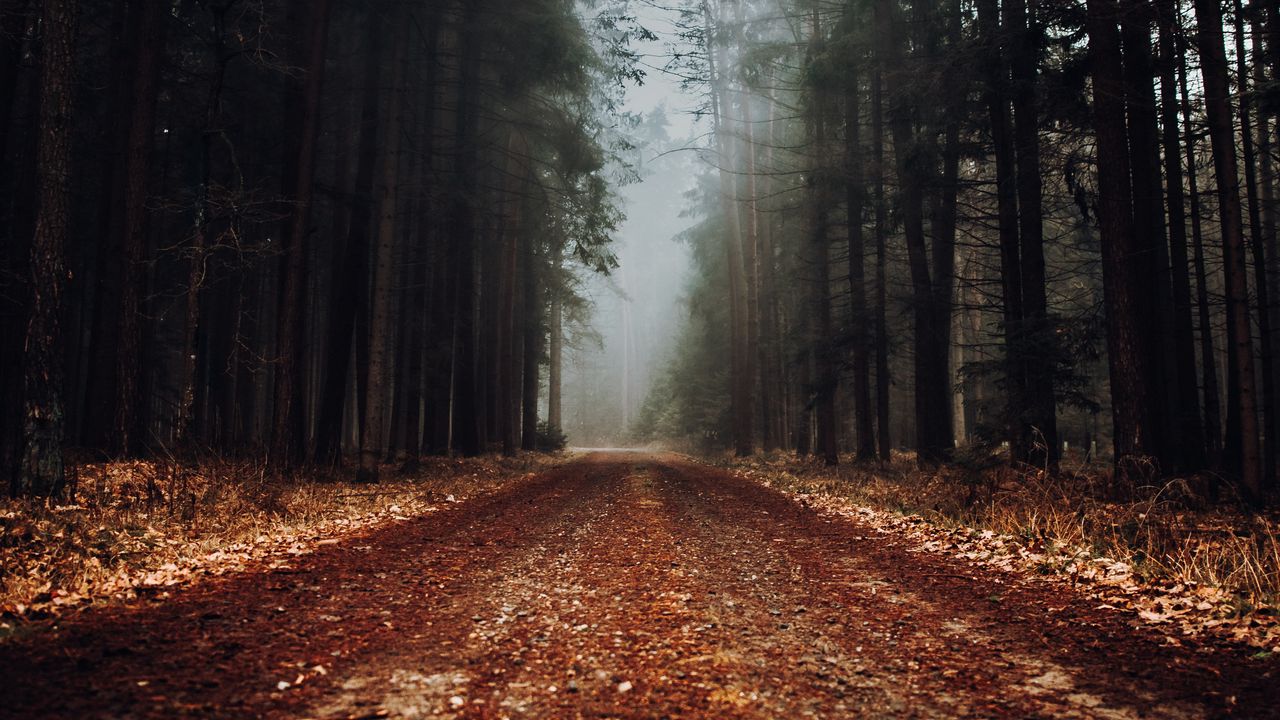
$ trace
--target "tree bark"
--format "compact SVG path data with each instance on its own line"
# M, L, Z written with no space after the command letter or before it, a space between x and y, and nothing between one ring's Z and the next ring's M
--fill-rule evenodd
M874 76L872 80L872 136L871 140L875 178L874 229L876 252L874 313L875 333L877 451L880 461L891 461L890 407L890 388L892 381L890 369L887 324L887 250L888 218L885 188L885 169L883 106L883 71L884 59L877 50Z
M1039 136L1039 110L1036 88L1038 72L1038 40L1040 32L1027 8L1027 0L1006 0L1005 11L1010 37L1008 54L1012 77L1020 252L1021 320L1018 327L1020 349L1023 355L1026 412L1021 441L1027 463L1055 471L1060 454L1057 433L1054 366L1056 362L1056 336L1048 316L1044 252L1041 166Z
M522 306L523 316L522 320L524 344L522 355L521 450L532 451L537 449L538 399L539 391L539 370L545 332L542 316L545 307L541 301L543 291L537 246L530 232L522 233L522 287L523 291Z
M1177 72L1179 54L1175 46L1178 18L1176 0L1162 0L1157 8L1160 57L1161 124L1169 237L1170 272L1172 281L1174 344L1175 355L1172 365L1176 375L1177 440L1185 469L1194 471L1204 468L1204 430L1201 422L1196 372L1190 277L1187 248L1184 184L1178 115Z
M382 59L380 39L384 28L376 13L369 12L365 37L365 68L361 87L363 94L353 195L350 200L349 223L344 241L340 245L336 255L340 260L340 270L336 275L328 319L314 453L317 463L335 464L341 455L343 418L348 396L348 380L351 373L352 346L358 318L367 304L367 282L374 173L378 155L379 93ZM363 411L355 414L358 423L363 417Z
M1128 142L1126 137L1125 96L1116 0L1087 0L1090 73L1093 80L1093 111L1096 136L1098 185L1097 209L1100 223L1107 330L1108 359L1110 370L1116 474L1120 483L1132 483L1146 474L1149 452L1148 403L1150 398L1139 327L1142 322L1134 258L1138 255L1133 229Z
M32 245L31 270L30 317L26 335L24 366L24 445L17 494L49 498L61 494L64 484L62 446L64 431L62 331L59 320L65 276L65 255L70 207L68 189L71 167L72 109L76 7L74 0L45 0L42 8L41 77L37 156L37 177L39 208Z
M870 339L867 304L863 218L865 203L865 192L861 153L858 66L853 61L848 69L845 93L846 192L848 247L848 260L853 363L853 385L856 457L863 462L875 457L875 445L870 388ZM851 21L855 10L851 7L846 10Z
M1182 113L1190 207L1189 214L1192 232L1193 264L1196 277L1198 320L1200 332L1201 373L1204 399L1204 442L1208 467L1219 468L1222 460L1222 417L1218 383L1217 360L1214 344L1204 250L1198 179L1199 175L1196 151L1196 135L1192 126L1192 112L1187 80L1188 72L1184 46L1179 41L1178 54L1180 102Z
M1270 487L1275 479L1277 456L1277 439L1280 435L1280 417L1277 413L1274 360L1275 340L1271 333L1270 290L1267 269L1273 261L1267 256L1276 252L1265 244L1258 174L1259 159L1254 144L1254 113L1250 111L1251 97L1245 39L1244 9L1241 0L1233 0L1234 12L1237 90L1239 94L1240 138L1245 181L1248 214L1249 246L1252 254L1254 275L1254 289L1258 310L1260 377L1262 404L1260 410L1263 423L1263 448L1262 487ZM1266 127L1265 119L1258 126Z
M216 14L214 23L216 41L211 51L215 69L206 103L199 159L200 182L197 189L191 239L187 254L187 286L185 290L185 319L183 331L181 387L179 397L179 405L175 420L178 444L183 445L196 436L195 408L198 383L197 340L200 323L200 297L207 269L206 246L208 225L211 213L209 193L212 180L212 150L221 113L221 104L227 68L232 58L226 51L224 41L224 15ZM229 408L234 407L234 402L225 404Z
M1232 349L1229 395L1238 399L1239 415L1236 457L1230 459L1232 468L1239 476L1244 494L1251 500L1258 500L1262 488L1263 462L1260 445L1255 373L1248 302L1248 282L1243 233L1238 164L1235 152L1234 123L1222 26L1222 12L1217 0L1195 0L1203 85L1205 89L1205 107L1217 181L1225 274L1228 341Z
M1280 80L1280 43L1280 27L1271 33L1270 46L1273 65L1271 100L1258 96L1257 128L1258 183L1261 212L1261 247L1265 249L1265 275L1269 303L1259 302L1262 314L1268 319L1268 330L1280 327L1280 304L1272 299L1280 284L1280 249L1277 236L1277 208L1275 151L1274 133L1280 124L1272 125L1280 115L1280 85ZM1252 24L1253 65L1255 89L1266 86L1267 47L1262 43L1266 33L1263 25L1266 9L1256 0L1249 4L1253 13ZM1276 362L1277 340L1270 336L1271 373L1267 376L1274 395L1280 395L1280 363ZM1269 434L1267 446L1273 460L1280 449L1280 428L1274 428L1275 424L1280 424L1280 398L1273 397L1276 420L1272 427L1276 434ZM1277 481L1277 469L1271 468L1270 489L1275 489ZM1280 15L1273 7L1272 12Z
M902 55L901 40L889 0L878 0L876 33L879 52L887 68L894 68L884 76L889 101L888 124L893 143L900 190L900 203L912 293L914 328L915 414L918 460L922 466L933 466L949 457L951 446L947 345L943 339L947 333L937 324L943 319L937 291L944 285L940 276L936 287L931 274L924 226L926 169L927 161L913 131L913 108L905 96L902 75L907 71Z
M815 82L811 87L806 119L809 135L810 168L807 177L810 216L807 230L810 260L809 297L810 329L808 343L814 370L809 391L814 412L816 435L813 450L828 465L838 465L838 437L836 409L835 405L839 379L835 358L830 283L830 210L832 203L829 175L830 170L825 164L829 149L827 139L828 101L824 88ZM824 32L816 8L812 15L808 62L811 64L825 52Z
M473 92L478 54L474 32L470 27L476 11L473 6L463 3L459 9L460 60L456 102L455 153L455 182L449 215L448 232L453 265L457 273L454 302L455 308L451 368L451 447L465 456L479 455L483 448L482 418L480 411L480 388L477 375L478 345L475 306L475 246L477 234L470 196L475 190L475 150L472 137L474 121L479 114Z
M1030 459L1027 427L1022 418L1027 402L1027 359L1023 349L1022 316L1022 270L1020 257L1017 174L1008 88L1008 69L1001 50L999 10L996 0L979 0L977 9L981 36L985 47L984 66L986 78L984 93L991 129L995 161L997 213L1003 305L1005 348L1005 371L1006 417L1009 425L1006 431L1013 461L1025 462Z
M704 0L703 9L708 49L709 70L712 90L712 112L719 159L722 209L727 227L725 241L729 287L731 353L730 382L733 445L737 456L749 456L753 450L751 389L754 381L748 374L750 367L748 339L748 292L743 253L743 236L740 213L734 198L737 183L732 172L734 161L734 145L729 126L732 109L732 96L729 85L727 52L723 43L713 40L713 20L709 5ZM725 15L722 1L720 9L720 16Z
M360 436L360 464L358 479L376 483L385 440L386 401L391 360L388 346L393 323L391 316L393 287L401 136L405 53L408 31L407 17L401 17L401 24L392 27L395 35L392 59L392 76L386 108L382 164L382 177L379 187L379 213L377 243L375 247L369 335L370 353L364 419Z
M277 467L286 468L293 466L301 456L306 439L300 436L299 408L303 376L304 359L300 350L303 333L303 297L306 287L306 260L315 170L316 147L321 119L320 103L325 71L324 65L332 0L315 0L307 4L310 14L307 47L306 76L300 107L296 108L300 130L294 168L294 206L284 253L284 274L279 315L280 328L273 411L271 459Z
M549 346L548 405L548 424L552 429L563 430L562 404L563 303L561 297L562 288L554 287L550 289ZM563 246L557 242L551 263L553 271L559 271L562 266Z
M511 129L507 148L507 184L502 202L505 206L500 234L501 243L497 362L496 375L498 380L496 388L499 431L504 456L514 456L520 443L514 409L523 393L516 364L517 324L516 311L518 256L525 231L522 227L520 209L522 187L520 181L525 172L522 164L528 152L527 145L517 130Z
M1151 12L1149 4L1141 0L1122 0L1121 12L1122 61L1126 92L1133 220L1137 254L1137 271L1133 279L1137 284L1140 343L1149 383L1147 432L1152 436L1147 447L1158 464L1157 471L1168 473L1183 467L1182 449L1176 440L1179 414L1177 403L1172 295L1161 182L1158 124L1153 83L1154 73L1151 51Z

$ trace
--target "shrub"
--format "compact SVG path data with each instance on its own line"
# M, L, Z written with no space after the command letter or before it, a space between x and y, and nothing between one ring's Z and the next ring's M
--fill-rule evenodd
M564 449L567 445L567 437L561 429L545 421L538 423L536 434L536 449L541 452L555 452Z

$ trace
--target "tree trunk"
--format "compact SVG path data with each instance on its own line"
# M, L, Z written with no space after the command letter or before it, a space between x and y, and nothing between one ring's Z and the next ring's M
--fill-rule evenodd
M130 97L135 84L133 61L138 45L138 29L143 15L140 3L131 5L125 0L113 0L108 26L108 81L101 108L103 119L96 139L102 148L99 156L102 190L98 194L95 220L101 230L96 266L91 334L86 354L99 360L89 362L84 375L86 387L82 398L74 393L74 378L69 385L68 402L82 402L78 432L73 436L86 445L102 447L109 452L119 453L116 417L119 400L119 365L122 295L126 272L124 266L126 250L123 234L128 165L129 118L132 108Z
M76 6L74 0L44 0L41 17L42 39L40 54L41 69L36 182L38 186L39 208L32 246L31 269L30 319L26 333L24 367L24 446L17 494L49 498L61 493L65 482L62 449L64 427L62 334L59 319L66 273L64 261L70 208L68 187L71 168L72 108Z
M885 169L882 77L884 60L877 51L872 91L872 143L875 180L874 230L876 250L875 289L875 322L877 449L880 461L891 461L890 406L891 373L888 362L889 354L887 324L887 248L888 222L885 189Z
M1008 94L1008 70L1000 47L999 12L996 0L980 0L978 4L979 23L985 49L986 84L984 94L991 128L995 161L997 210L1003 301L1003 313L1006 360L1005 365L1006 417L1010 425L1006 431L1013 461L1026 462L1030 460L1028 427L1022 418L1027 404L1027 360L1022 329L1022 272L1020 259L1017 172Z
M1184 182L1178 120L1177 76L1178 54L1174 40L1178 22L1176 0L1161 0L1157 9L1160 55L1161 128L1163 145L1167 212L1168 216L1170 269L1172 282L1174 343L1175 353L1172 364L1176 377L1177 439L1185 469L1194 471L1204 468L1204 431L1201 423L1197 384L1186 229L1186 214L1183 193Z
M366 404L360 439L360 464L358 479L376 483L385 437L386 401L391 360L388 348L393 322L391 317L394 274L398 182L400 155L405 50L408 32L408 23L392 26L395 36L392 60L392 76L386 108L382 164L382 178L379 188L379 213L377 241L375 248L369 334L369 361Z
M522 320L524 343L522 354L521 449L530 451L537 450L538 397L539 393L539 369L542 352L542 343L545 331L542 317L544 306L541 301L543 292L537 247L531 233L522 233L522 285L523 291L522 306L523 316Z
M737 184L731 169L734 162L734 145L728 125L732 110L732 99L728 81L729 65L724 43L713 43L711 10L705 1L703 6L712 94L712 114L719 158L722 209L728 229L725 240L729 289L731 343L730 384L733 445L738 456L748 456L753 452L751 390L754 380L747 374L753 363L749 361L748 330L748 292L743 253L743 236L740 213L734 199Z
M196 420L194 413L198 382L197 347L197 335L200 323L200 296L207 270L207 231L211 213L210 202L210 187L212 179L212 153L216 127L220 119L222 94L228 65L231 59L222 40L224 15L215 15L215 35L218 39L211 51L215 69L206 103L199 159L200 183L198 187L192 227L192 236L187 259L187 286L185 290L185 319L183 331L181 387L176 421L177 437L180 445L194 438Z
M816 83L811 86L807 120L811 161L807 187L811 212L807 231L810 255L809 280L810 319L808 343L813 360L814 374L809 388L816 425L814 452L828 465L838 465L838 423L835 404L839 379L833 343L833 327L831 303L829 218L832 201L825 163L829 150L826 131L829 108L824 88ZM824 33L817 10L813 14L808 61L810 65L825 52Z
M904 95L902 74L906 72L898 30L889 0L877 0L876 9L878 51L886 67L894 69L885 76L885 88L890 100L888 123L893 142L900 189L900 202L911 283L914 326L915 416L918 458L923 466L932 466L946 459L950 451L949 431L950 425L949 385L946 375L946 344L940 341L944 334L938 326L940 314L930 269L924 224L925 200L925 160L922 147L918 147L913 126L913 110ZM939 365L939 345L943 352Z
M863 219L865 197L860 140L860 121L858 68L851 63L845 91L846 199L848 222L848 263L850 288L853 365L853 388L855 419L855 443L857 458L863 461L874 459L875 445L870 390L870 339L867 304ZM851 8L845 11L852 14Z
M929 359L932 373L930 404L931 436L941 459L949 458L955 444L952 398L954 379L950 364L953 320L953 298L955 282L955 246L957 226L961 119L964 109L961 78L956 75L957 66L944 60L944 118L942 122L942 164L937 197L931 222L931 311L934 332L929 341ZM946 34L949 46L954 51L962 41L962 9L960 0L950 0L942 5L948 15Z
M1280 287L1280 249L1277 245L1277 207L1276 182L1273 133L1280 124L1274 125L1280 111L1280 84L1280 75L1274 72L1280 68L1280 27L1271 35L1270 48L1274 64L1270 104L1260 96L1256 131L1257 137L1258 179L1261 213L1261 247L1265 249L1265 276L1269 302L1264 304L1259 296L1261 311L1267 319L1269 330L1280 327L1280 304L1270 298ZM1249 3L1253 14L1253 64L1255 89L1267 85L1263 19L1266 9L1256 0ZM1280 449L1280 429L1274 426L1280 423L1280 397L1274 397L1280 394L1280 363L1276 362L1276 338L1268 336L1271 371L1267 381L1273 389L1273 408L1276 419L1270 426L1276 434L1267 434L1267 450L1273 460ZM1271 490L1276 488L1276 470L1270 466ZM1272 13L1280 15L1273 7Z
M139 442L138 404L141 399L138 386L139 369L142 365L141 295L145 278L142 269L146 252L148 223L146 205L150 172L150 157L155 129L155 112L161 62L164 56L168 11L161 3L144 3L138 10L138 42L133 70L132 110L127 138L123 225L121 232L124 249L124 280L116 361L119 381L113 444L119 452L130 454L137 450Z
M1139 326L1142 322L1134 258L1141 252L1134 240L1128 145L1125 120L1125 87L1123 76L1116 0L1087 0L1090 69L1093 81L1093 114L1097 140L1098 208L1101 238L1108 355L1110 369L1116 472L1121 483L1131 483L1144 475L1149 455L1148 405L1150 397Z
M457 273L454 302L454 315L451 404L451 447L466 456L479 455L483 448L479 387L477 372L478 349L475 304L475 245L477 235L470 195L475 192L475 150L472 137L474 121L479 114L472 86L476 81L475 66L479 60L472 24L476 10L465 3L460 6L459 30L461 47L459 54L459 79L457 87L455 141L456 171L448 228L453 267Z
M1249 246L1252 252L1255 293L1258 311L1260 379L1262 401L1263 439L1262 485L1265 489L1274 483L1277 457L1277 439L1280 435L1280 418L1277 414L1274 361L1275 341L1271 333L1270 292L1267 270L1272 261L1267 255L1275 253L1275 249L1267 247L1264 237L1258 175L1258 154L1255 150L1253 128L1254 115L1249 109L1251 94L1248 84L1249 73L1246 54L1244 12L1241 0L1234 0L1235 40L1237 89L1239 93L1240 137L1248 208ZM1266 124L1264 119L1258 126L1265 128Z
M754 434L753 430L754 404L757 389L763 392L761 380L762 365L758 351L760 344L760 219L758 209L756 158L751 92L741 80L737 97L740 116L741 134L739 145L740 161L739 170L744 192L741 200L743 212L741 243L746 295L745 320L746 326L742 362L748 400L744 422L744 432L747 440L746 454L753 452ZM735 14L735 39L740 54L748 51L742 1L734 1ZM745 448L739 447L739 455Z
M289 468L301 457L305 437L298 437L299 415L304 362L300 347L303 334L303 298L306 287L305 273L315 170L316 145L320 126L320 103L324 77L324 64L332 0L315 0L307 4L311 14L308 33L305 83L299 107L293 109L300 129L294 168L296 173L293 183L295 196L291 221L284 251L284 273L279 314L279 342L274 393L271 459L278 467Z
M525 172L522 163L529 150L518 131L511 129L507 148L507 184L502 202L505 206L500 236L501 246L500 259L498 337L496 378L497 406L499 426L503 456L514 456L519 445L518 428L513 408L523 393L516 370L517 319L516 311L518 255L525 229L521 226L520 206L522 189L520 181Z
M1263 474L1256 397L1256 383L1248 303L1248 284L1239 189L1239 178L1226 56L1223 38L1221 8L1216 0L1195 0L1206 114L1218 188L1224 259L1228 341L1232 350L1229 395L1238 399L1239 413L1237 455L1230 459L1232 468L1240 477L1244 494L1252 500L1259 500Z
M340 245L336 255L340 260L328 317L314 455L318 463L335 464L341 455L343 418L348 398L348 381L351 374L352 345L358 319L367 303L367 281L374 172L378 154L379 93L382 59L380 39L384 28L376 13L369 12L365 37L365 70L361 85L363 93L353 195L350 200L349 223L345 239ZM363 418L363 412L354 414L358 422Z
M1151 13L1149 4L1142 0L1123 0L1121 7L1122 64L1126 89L1133 221L1137 254L1135 275L1139 341L1149 386L1147 432L1151 436L1146 448L1157 460L1157 471L1167 473L1184 467L1181 448L1176 441L1178 422L1172 294L1162 198L1158 124L1153 83L1154 73L1151 52Z
M562 290L557 287L551 288L549 342L548 409L548 425L555 430L563 430L562 407L563 317L562 300L560 294ZM563 247L557 243L551 264L553 271L560 271L562 264Z
M1204 442L1208 467L1219 468L1222 460L1222 417L1218 383L1217 360L1214 344L1204 250L1198 181L1199 173L1196 152L1196 135L1193 129L1190 97L1188 89L1185 49L1180 40L1178 50L1180 101L1184 127L1184 143L1186 156L1194 271L1196 276L1198 319L1200 332L1201 371L1204 399Z
M1005 5L1006 21L1011 35L1008 54L1012 75L1012 94L1017 175L1017 193L1020 243L1018 280L1021 287L1021 321L1018 327L1026 407L1026 421L1023 425L1021 443L1026 452L1025 458L1031 465L1056 470L1059 453L1057 433L1054 367L1056 363L1056 335L1048 317L1044 252L1041 167L1039 139L1039 114L1037 91L1039 29L1028 12L1026 0L1007 0Z

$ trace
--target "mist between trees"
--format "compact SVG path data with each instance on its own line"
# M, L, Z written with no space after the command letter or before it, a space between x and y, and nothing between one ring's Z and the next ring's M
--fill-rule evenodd
M710 1L682 6L683 39L691 48L669 66L705 99L710 169L692 200L703 221L686 234L698 270L689 288L689 320L634 429L636 435L750 452L783 448L837 463L843 450L860 460L887 460L894 449L913 449L921 466L1007 459L1054 473L1064 452L1112 461L1117 492L1173 475L1201 474L1207 495L1261 500L1274 486L1278 432L1273 326L1276 320L1275 147L1280 11L1266 3L1007 0L744 2Z
M654 2L379 0L3 0L0 4L0 189L0 362L0 462L15 494L58 494L67 448L107 457L179 453L266 454L278 470L341 462L371 480L382 462L433 453L513 452L562 445L565 342L591 336L590 280L618 268L613 242L624 215L619 188L642 178L639 157L662 150L650 123L624 109L625 92L653 72L678 80L697 106L692 144L702 161L684 210L698 221L680 236L693 262L681 322L639 409L622 408L629 439L751 452L784 449L837 463L843 450L870 462L907 448L925 465L992 457L1056 472L1063 450L1111 460L1120 491L1170 474L1202 474L1211 494L1262 502L1274 487L1280 414L1275 357L1277 109L1280 105L1280 10L1256 0L1086 0L717 0ZM659 14L671 25L659 38L644 21Z

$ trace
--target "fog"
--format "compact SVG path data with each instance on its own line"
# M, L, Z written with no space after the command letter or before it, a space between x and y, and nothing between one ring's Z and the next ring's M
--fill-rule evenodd
M670 13L649 7L638 13L643 24L660 38L640 45L648 73L643 85L629 89L624 110L644 117L636 133L645 144L640 148L639 182L618 188L627 218L614 239L620 267L609 277L587 276L585 295L593 305L588 328L571 328L565 353L564 382L564 432L574 446L617 446L628 444L628 428L671 349L684 312L681 295L690 270L689 250L678 238L697 218L687 217L685 193L692 189L696 175L704 169L696 154L698 123L693 112L700 100L682 91L677 78L661 69L676 41Z

